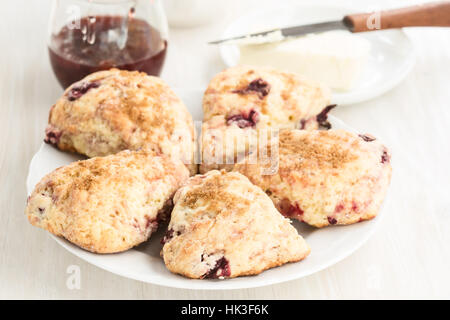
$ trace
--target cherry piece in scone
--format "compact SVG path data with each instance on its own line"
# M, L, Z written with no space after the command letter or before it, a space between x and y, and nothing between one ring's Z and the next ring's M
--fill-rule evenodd
M297 217L302 216L304 212L296 202L292 203L287 199L282 199L278 204L278 208L281 213L285 216L290 217Z
M259 120L259 114L255 110L251 110L248 114L249 115L242 114L234 115L227 118L227 125L230 125L234 123L241 129L249 127L254 127Z
M387 151L388 150L383 150L383 152L381 158L381 163L389 163L390 161L390 156Z
M337 222L337 220L333 217L327 217L328 221L331 225L335 225Z
M363 139L363 140L367 142L371 142L375 140L376 140L376 138L370 135L366 134L359 134L359 137Z
M269 93L271 87L267 82L260 78L259 78L250 82L247 87L246 87L242 89L234 90L233 93L244 94L256 93L260 99L264 99Z
M320 128L325 129L331 129L331 125L328 121L328 114L331 110L337 106L336 104L332 104L325 107L316 117L316 119L318 123Z
M69 101L74 101L78 99L90 90L90 89L94 88L98 88L101 84L97 81L93 81L95 82L84 82L71 88L72 89L68 92L67 97Z
M48 144L50 144L54 146L57 146L60 140L62 133L63 132L53 126L49 125L46 129L45 131L45 135L44 142Z
M215 266L202 276L202 278L211 279L215 279L229 277L231 274L230 266L229 265L229 261L224 257L223 257L216 261Z

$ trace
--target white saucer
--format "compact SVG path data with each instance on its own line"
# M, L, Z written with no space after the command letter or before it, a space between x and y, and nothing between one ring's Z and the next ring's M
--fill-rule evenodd
M349 91L333 91L332 102L341 105L353 104L365 101L376 97L395 87L404 79L415 64L415 57L413 45L405 33L400 29L387 30L361 33L357 34L370 41L372 46L371 53L364 71L355 87ZM258 11L241 17L230 24L220 38L224 39L249 33L258 30L270 30L276 28L342 19L347 14L351 13L351 9L335 6L297 4L286 7L278 6L270 10ZM228 45L224 44L219 46L221 55L226 65L231 67L239 63L239 48L235 45Z
M91 253L82 249L59 237L52 236L58 243L70 252L82 259L90 263L113 273L129 278L163 286L190 289L207 289L212 290L235 289L258 287L300 278L317 272L334 264L348 256L360 247L371 236L384 213L384 205L376 219L347 226L337 226L320 229L316 229L295 221L293 224L311 247L311 254L303 261L286 265L266 271L257 276L253 276L224 280L192 280L170 273L165 267L159 253L161 249L160 240L164 233L162 229L152 236L149 241L135 248L123 253L102 255ZM58 167L83 158L76 155L59 151L51 146L43 143L31 161L27 181L27 192L31 193L36 183L46 174ZM201 102L204 90L175 90L185 103L196 121L201 120L202 116ZM329 116L332 127L355 131L336 118Z

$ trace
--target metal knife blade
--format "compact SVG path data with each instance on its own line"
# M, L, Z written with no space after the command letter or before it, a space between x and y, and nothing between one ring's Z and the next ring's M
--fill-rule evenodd
M343 20L338 20L336 21L331 21L327 22L296 26L270 30L261 32L238 36L226 39L219 40L208 42L210 44L219 44L225 42L254 37L263 36L280 30L283 37L292 37L299 36L311 33L316 33L328 31L333 30L340 30L338 29L350 30L351 28L345 24ZM260 43L267 42L272 42L268 38L267 41L263 41Z

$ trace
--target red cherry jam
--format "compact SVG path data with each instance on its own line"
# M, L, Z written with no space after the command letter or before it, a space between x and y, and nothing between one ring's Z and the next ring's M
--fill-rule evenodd
M84 17L72 24L64 26L57 34L53 35L50 41L49 52L51 65L58 80L64 88L94 72L109 69L113 67L126 70L136 70L145 72L150 75L158 76L162 69L167 49L167 41L163 39L158 31L143 20L135 18L129 19L117 16L97 16L93 17ZM79 26L74 28L73 24Z

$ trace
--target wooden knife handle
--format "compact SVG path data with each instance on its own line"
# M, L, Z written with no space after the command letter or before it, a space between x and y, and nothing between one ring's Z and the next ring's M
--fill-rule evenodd
M430 3L403 8L370 13L365 13L353 14L345 16L343 22L349 27L352 32L361 32L397 28L419 26L441 26L446 27L450 26L450 1L442 1L440 2Z

